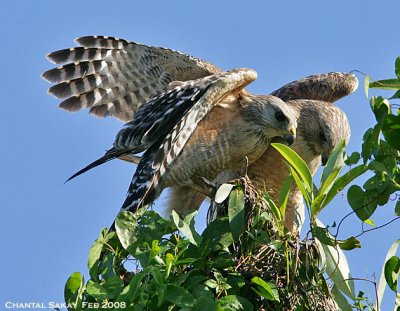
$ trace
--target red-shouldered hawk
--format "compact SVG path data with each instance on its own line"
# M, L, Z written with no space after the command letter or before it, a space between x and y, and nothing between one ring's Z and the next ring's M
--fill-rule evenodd
M145 104L139 100L147 100L146 79L160 74L159 65L164 64L178 75L182 70L187 76L190 66L180 67L181 62L196 67L201 66L216 69L203 61L170 50L160 49L162 57L157 61L145 52L140 62L129 53L136 48L149 48L122 40L105 37L86 37L77 41L82 44L87 44L96 47L67 49L49 54L49 58L58 62L75 62L70 64L47 71L42 75L48 80L57 84L50 89L50 93L60 97L68 97L60 106L74 111L84 107L90 107L90 112L103 116L111 114L123 119L134 116L117 135L113 148L103 157L73 176L116 157L127 158L140 152L144 152L132 180L122 210L135 211L138 207L150 204L164 188L174 185L189 186L203 193L208 194L202 178L212 179L225 170L237 169L243 166L243 161L247 156L250 163L256 161L266 150L271 139L275 137L284 137L290 145L295 138L296 117L292 109L277 97L269 95L259 96L250 94L242 89L257 78L255 71L248 69L236 69L225 72L220 72L201 78L184 82L173 82L170 89L151 99ZM177 77L165 74L161 85L165 86ZM177 64L168 64L174 57L168 60L163 53L181 58ZM146 68L150 62L158 64L153 68ZM132 71L140 75L132 81ZM154 81L152 88L159 88ZM139 79L142 84L134 82ZM150 75L146 76L145 68Z
M325 164L332 150L345 138L346 144L350 138L350 127L345 113L332 103L356 90L358 82L354 75L341 73L327 73L329 74L314 75L290 83L271 93L285 101L297 112L298 116L297 138L291 148L297 152L307 164L313 176L321 163ZM257 189L267 191L275 201L278 197L280 189L289 172L282 156L273 148L268 148L264 154L248 167L248 175ZM168 208L180 210L184 214L199 207L205 196L185 187L173 187ZM285 227L291 231L299 231L304 220L304 208L302 196L298 188L293 184L287 205L285 219ZM217 179L219 183L239 177L237 172L230 171L220 174Z

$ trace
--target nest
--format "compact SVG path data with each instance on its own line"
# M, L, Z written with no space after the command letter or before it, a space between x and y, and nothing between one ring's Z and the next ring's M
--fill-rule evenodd
M276 222L266 200L263 199L261 194L256 191L248 177L244 177L230 182L244 189L247 230L243 234L239 242L233 244L231 252L235 255L237 262L235 270L249 280L256 276L275 285L279 294L279 301L273 301L261 298L254 293L254 297L247 297L257 303L258 310L338 310L325 280L317 282L323 278L322 272L312 263L318 262L319 256L318 248L310 241L304 240L300 242L298 236L293 236L287 232L283 234L278 230ZM270 239L270 243L262 244L254 242L246 233L253 229L256 216L261 212L267 212L271 220L263 223L262 229ZM208 222L219 216L226 215L228 210L228 199L219 204L212 202L208 213ZM284 250L277 248L276 244L285 245Z

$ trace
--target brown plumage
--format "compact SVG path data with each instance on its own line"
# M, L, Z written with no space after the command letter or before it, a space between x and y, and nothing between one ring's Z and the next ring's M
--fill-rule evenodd
M113 116L125 122L131 120L139 107L148 100L156 95L166 91L170 82L193 80L221 72L219 68L203 60L170 49L149 46L117 38L105 36L88 36L75 39L80 46L61 50L50 53L46 56L51 62L63 65L47 71L42 74L43 78L56 84L49 89L49 93L62 100L60 107L68 111L74 112L86 108L93 114L99 117Z
M169 89L180 84L172 82L197 79L223 72L219 68L203 60L168 49L148 46L112 37L88 36L75 40L81 46L49 53L48 58L56 64L66 64L43 73L44 78L56 84L49 89L49 93L64 100L59 106L70 111L77 111L87 107L92 114L100 117L114 116L124 121L131 121L144 103ZM228 148L223 152L219 152L218 160L210 164L210 159L217 149L210 146L220 146L222 141L227 139L242 147L247 141L245 136L240 136L241 144L232 141L236 136L232 134L242 128L244 106L238 103L251 102L254 108L257 100L266 101L266 97L257 98L243 90L233 96L225 94L224 99L212 105L213 107L197 125L186 142L186 146L192 146L173 158L182 160L174 164L174 169L163 182L164 186L174 186L168 207L184 214L190 209L197 208L204 198L204 190L201 186L201 177L212 178L219 170L230 168L218 177L237 176L238 156L231 156L232 148ZM328 73L309 77L289 83L272 94L289 103L299 122L299 136L293 147L304 158L314 173L321 162L321 154L324 159L342 138L348 140L350 134L347 120L341 111L331 103L353 92L357 85L357 80L353 75L338 73ZM266 189L275 198L283 179L288 173L280 157L275 150L258 148L257 150L238 150L237 154L250 156L251 164L247 172L259 189ZM118 135L109 159L117 156L121 159L137 163L142 160L132 152L126 152L133 146L117 140L124 136ZM302 205L298 191L294 188L289 205L293 207ZM146 167L142 161L136 172L142 172L141 180L145 179ZM167 144L170 149L162 151L164 163L173 148L171 144ZM197 169L188 174L188 169L195 161ZM210 174L204 171L203 166L211 168L215 166ZM144 150L155 145L139 145ZM289 211L289 206L287 227L291 229ZM132 182L130 190L136 187L137 180ZM164 133L163 139L168 141L171 137ZM182 183L180 176L185 176ZM228 161L229 165L222 163Z
M292 82L272 93L284 100L297 112L297 137L291 148L297 152L307 164L314 175L321 163L326 163L331 151L344 139L347 143L350 138L350 128L346 115L338 107L334 106L333 102L353 92L358 87L358 81L353 75L340 73L330 73L326 74L315 75ZM289 172L284 160L274 148L269 149L256 161L249 166L248 175L258 190L267 191L275 201L278 197L280 189ZM205 196L190 189L182 187L173 187L170 197L169 209L177 210L184 214L198 208L205 198ZM299 231L304 220L304 207L302 197L298 188L293 184L287 206L285 218L285 225L287 229L293 232ZM240 173L233 171L226 171L219 175L216 182L224 182L239 177Z
M281 137L292 143L295 137L296 119L292 109L277 97L269 95L252 95L242 89L256 79L256 71L249 69L237 69L211 74L203 68L217 68L202 61L170 50L140 46L143 50L152 49L163 51L149 55L141 55L141 60L131 59L138 56L131 50L139 46L123 40L102 37L78 39L79 43L97 48L77 48L51 53L48 57L57 61L74 61L77 62L47 71L42 75L47 79L58 84L50 88L50 92L60 97L70 97L60 105L72 111L86 107L99 116L114 115L122 119L134 116L117 135L113 147L101 158L77 173L73 177L114 158L133 159L137 153L144 152L133 177L122 210L135 211L138 207L150 204L161 192L164 188L174 185L188 186L209 195L202 178L212 179L225 170L235 170L242 166L246 157L252 162L256 161L266 150L272 137ZM158 94L143 103L148 93L145 85L138 93L144 96L136 96L138 80L144 85L155 77L154 72L160 75L158 83L153 83L153 92ZM186 78L192 67L196 75L200 71L207 76L184 82L170 82L179 78ZM167 58L164 54L166 50L172 57ZM164 68L171 68L164 76ZM150 64L154 64L153 69L148 72ZM167 62L177 60L176 64ZM134 80L131 69L136 75Z

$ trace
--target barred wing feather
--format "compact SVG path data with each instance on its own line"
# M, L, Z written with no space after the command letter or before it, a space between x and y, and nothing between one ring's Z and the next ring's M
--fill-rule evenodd
M81 46L52 52L46 56L49 60L62 66L44 72L42 76L50 82L56 84L49 89L49 93L62 100L60 107L69 111L78 111L88 107L89 112L99 117L114 116L123 121L131 121L139 107L155 95L165 92L170 82L193 80L221 72L219 68L203 60L173 50L145 45L117 38L104 36L86 36L75 40Z
M121 210L135 211L141 206L150 204L160 193L162 189L162 183L168 173L168 169L175 161L199 123L210 110L224 98L232 94L237 94L247 85L256 79L256 72L249 69L237 69L207 77L197 82L209 84L206 92L194 102L192 107L184 113L183 117L178 120L171 131L166 135L164 139L147 150L139 164L131 182L126 199Z
M280 98L285 101L300 99L317 100L332 103L350 94L356 90L358 86L358 79L352 74L336 72L332 72L330 73L312 75L289 83L271 93L271 94Z

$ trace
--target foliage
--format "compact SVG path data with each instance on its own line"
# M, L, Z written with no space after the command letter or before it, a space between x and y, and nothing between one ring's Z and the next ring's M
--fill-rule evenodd
M400 116L396 105L380 96L370 98L370 106L377 122L365 132L360 152L346 155L345 142L340 143L332 153L322 173L320 182L316 185L307 166L294 151L282 144L273 145L287 161L291 176L284 182L278 202L274 202L267 194L259 194L253 188L250 181L245 178L220 186L216 191L211 214L215 216L202 233L196 232L194 225L195 212L182 219L174 212L168 220L151 211L140 210L133 214L124 211L116 218L116 232L108 233L104 228L89 252L88 266L90 279L86 282L81 274L75 271L65 285L65 299L72 310L92 309L163 310L335 310L339 307L343 310L378 310L386 284L393 292L398 292L398 280L400 272L400 260L396 253L399 241L395 242L389 251L382 270L382 275L378 285L374 282L377 294L376 298L366 297L362 290L357 293L344 252L362 247L357 235L338 240L340 225L347 216L337 225L325 226L318 220L318 216L340 192L347 191L347 199L354 213L362 222L372 226L368 231L377 229L371 217L383 206L387 207L388 200L395 200L394 215L400 217ZM303 196L310 220L310 229L305 239L300 241L285 230L284 225L285 210L292 183L296 184ZM367 95L369 88L390 89L396 92L389 100L398 100L400 96L400 57L395 64L396 78L371 82L368 76L364 82ZM352 182L362 174L367 179L361 186Z
M217 208L226 210L228 215L217 218L210 223L201 235L194 229L193 213L182 219L174 212L169 219L163 219L156 212L140 210L134 215L127 212L121 212L116 221L117 233L107 233L104 229L89 252L88 264L91 278L85 285L82 276L75 272L66 284L66 301L76 303L76 309L85 309L90 304L113 306L121 308L129 306L133 310L256 310L260 308L282 310L291 305L300 305L309 310L332 303L327 284L318 263L319 254L318 249L314 245L295 244L283 232L283 223L275 226L274 216L269 211L265 199L257 194L246 179L236 182L228 197ZM128 271L127 266L137 265L133 271Z

